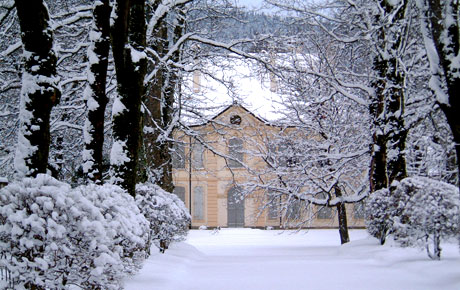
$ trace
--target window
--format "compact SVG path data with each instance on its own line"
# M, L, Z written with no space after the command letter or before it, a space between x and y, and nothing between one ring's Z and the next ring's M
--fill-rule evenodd
M320 219L328 219L332 218L332 209L331 207L323 206L318 206L319 209L317 213L317 218ZM316 196L319 199L327 199L327 195L325 193L321 193Z
M242 167L243 155L243 142L241 139L237 138L233 138L229 140L229 155L235 159L230 159L228 163L229 167L234 168Z
M275 204L273 203L269 205L268 210L268 219L269 219L273 220L278 218L279 216L279 208L278 204Z
M192 164L194 168L204 168L204 147L201 143L197 143L193 145L192 160Z
M288 205L286 215L287 219L291 220L295 220L300 218L301 209L301 205L302 201L298 200L291 200Z
M364 219L365 217L365 215L364 202L358 202L360 203L355 203L353 209L353 217L356 219Z
M280 209L281 197L270 197L270 203L268 207L268 219L274 220L280 217ZM276 196L276 192L269 190L268 192L268 196Z
M181 199L184 203L185 205L185 188L180 186L176 186L173 191L173 195L174 194L180 198L178 199Z
M204 192L203 187L199 186L198 186L194 188L193 192L194 196L193 207L193 218L199 220L203 220L204 218Z
M242 118L238 115L232 115L230 118L230 123L234 125L240 125L242 120Z
M286 141L286 142L278 146L278 161L280 166L285 167L293 167L297 166L300 162L299 163L298 153L299 155L297 147L296 149L293 143L289 141Z
M184 144L180 143L175 143L173 146L171 153L172 163L172 167L175 168L184 169L185 167L185 149Z

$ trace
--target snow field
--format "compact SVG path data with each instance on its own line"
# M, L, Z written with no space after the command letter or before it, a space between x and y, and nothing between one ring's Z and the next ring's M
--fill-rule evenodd
M208 230L192 230L185 242L174 244L163 254L153 254L139 274L126 281L126 290L147 290L151 289L174 290L178 289L197 290L260 290L309 289L315 290L324 289L371 289L376 290L399 289L403 290L436 289L460 289L460 258L457 242L443 244L443 255L441 261L431 261L424 251L412 248L399 248L390 239L385 246L380 246L377 240L369 236L365 230L350 230L351 243L341 246L337 230L312 230L295 233L291 231L269 231L253 229L223 229L216 234Z

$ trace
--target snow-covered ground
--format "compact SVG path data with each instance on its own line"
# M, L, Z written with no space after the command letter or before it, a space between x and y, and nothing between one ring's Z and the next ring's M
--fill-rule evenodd
M380 246L376 239L370 238L364 230L354 230L350 232L352 242L341 247L337 230L312 230L293 234L288 231L270 231L251 229L223 229L215 234L208 230L192 230L186 242L175 244L164 254L155 254L147 261L139 274L126 281L126 290L146 290L150 289L173 290L250 290L339 289L383 289L399 289L403 290L417 289L460 289L460 254L456 243L443 244L442 261L431 261L424 251L411 248L401 248L389 245Z

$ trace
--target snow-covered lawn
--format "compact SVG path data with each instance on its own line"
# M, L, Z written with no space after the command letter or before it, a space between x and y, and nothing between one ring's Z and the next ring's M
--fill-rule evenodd
M364 230L354 230L350 232L352 242L341 247L337 230L311 230L293 234L288 231L270 231L251 229L223 229L215 235L210 230L192 230L185 242L174 244L163 254L153 254L139 274L126 281L126 290L146 290L150 289L173 290L185 289L204 290L244 290L339 289L383 289L399 289L404 290L417 289L460 289L460 255L455 241L450 244L443 244L442 261L430 261L425 252L417 249L396 247L390 245L380 246L376 239L370 238Z

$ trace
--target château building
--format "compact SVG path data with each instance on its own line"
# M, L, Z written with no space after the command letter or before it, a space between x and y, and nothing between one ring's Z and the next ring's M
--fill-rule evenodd
M267 165L261 157L253 153L266 146L264 140L281 133L281 129L257 116L241 105L234 104L229 106L205 123L192 126L197 135L192 138L180 131L176 131L174 135L176 142L173 158L173 179L175 187L174 193L180 197L190 211L192 218L192 227L199 227L203 225L209 227L281 227L286 225L285 221L290 215L280 213L278 208L272 206L263 209L265 194L256 192L243 198L239 185L244 184L254 178L254 172L258 172ZM336 208L322 207L311 205L312 210L316 212L313 219L308 223L309 227L321 228L338 227ZM348 225L352 227L364 227L361 204L347 205ZM295 130L294 127L286 130Z

